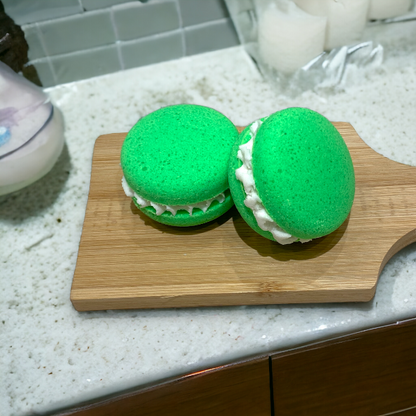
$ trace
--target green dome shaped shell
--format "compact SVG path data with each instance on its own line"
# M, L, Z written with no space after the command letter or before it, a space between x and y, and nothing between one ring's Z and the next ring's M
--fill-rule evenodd
M196 105L181 104L162 108L141 118L127 135L121 150L121 164L126 181L135 192L144 198L154 202L166 205L186 205L204 201L214 197L228 189L227 173L230 150L238 135L237 129L229 119L217 111L210 108Z
M337 229L347 217L351 209L355 191L355 181L353 165L348 149L342 137L333 125L323 116L311 110L303 108L290 108L273 114L264 121L257 132L254 143L252 156L253 176L258 193L266 211L276 224L286 232L301 239L310 239L324 236ZM238 146L247 142L251 137L248 128L242 132L238 141L234 146L230 160L229 177L230 188L236 207L249 225L256 231L267 238L274 240L270 232L261 230L251 210L244 205L245 194L243 186L235 177L235 170L243 164L237 157Z
M168 210L156 216L156 210L150 206L141 208L133 196L133 201L139 209L151 218L162 223L175 226L190 226L202 224L215 219L230 209L234 205L229 190L227 171L230 151L238 135L238 131L229 119L217 111L210 108L196 105L181 104L162 108L140 119L127 135L121 150L121 166L127 183L132 190L145 199L157 204L173 206L182 205L193 205L213 198L224 192L225 200L221 203L214 200L205 212L198 208L194 208L191 215L185 210L178 210L174 216Z
M316 238L329 234L340 226L348 216L352 206L355 190L355 179L352 161L347 147L342 137L335 127L324 117L318 113L304 108L290 108L271 115L258 130L252 155L253 173L259 195L270 217L287 233L303 239Z

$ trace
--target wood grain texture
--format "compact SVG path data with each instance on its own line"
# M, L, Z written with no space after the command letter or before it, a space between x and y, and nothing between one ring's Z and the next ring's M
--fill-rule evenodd
M165 415L176 416L196 415L201 416L223 415L228 416L236 415L241 416L270 416L271 412L269 380L269 360L268 356L247 361L209 369L195 373L152 387L118 395L112 398L94 403L79 406L75 408L53 414L61 416L112 416L116 415L131 416Z
M156 223L141 213L125 195L121 187L122 172L119 163L119 156L125 133L100 136L96 141L93 158L90 190L76 268L71 291L71 301L78 311L113 309L185 307L258 304L369 301L374 295L378 276L387 261L398 251L416 240L416 168L394 162L380 155L367 146L349 123L334 123L346 142L353 160L356 178L356 195L350 215L341 227L329 235L305 244L282 246L258 235L248 226L234 208L216 221L200 226L188 228L175 228Z
M294 416L350 415L359 416L397 414L395 413L416 415L416 319L410 321L361 332L329 341L272 355L272 366L275 415Z

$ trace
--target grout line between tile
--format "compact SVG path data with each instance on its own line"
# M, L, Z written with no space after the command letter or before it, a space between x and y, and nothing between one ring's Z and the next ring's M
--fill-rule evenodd
M231 18L227 17L215 20L213 20L185 27L184 29L185 31L190 29L197 28L201 28L213 26L216 24L223 23L227 23L225 22L231 21Z
M117 25L116 26L114 15L114 11L113 7L111 7L110 12L110 17L116 39L115 46L116 44L117 53L121 70L125 69L124 61L121 52L119 36Z
M135 39L134 39L119 41L118 42L120 45L138 43L145 41L158 39L168 37L176 33L181 33L183 32L179 29L175 29L167 32L158 33L153 35L142 37Z
M41 29L40 31L39 23L36 22L35 25L41 45L44 51L46 60L47 61L53 77L54 83L56 86L57 84L57 77L56 72L54 66L51 61L49 52L47 49L43 36Z
M126 69L125 68L124 62L121 51L121 47L120 46L121 42L117 40L115 44L119 61L121 71L122 70Z
M53 65L52 61L48 55L47 60L47 61L51 70L54 80L55 85L59 84L58 83L58 80L57 75L55 70L55 66Z
M116 46L115 42L110 44L92 47L87 49L78 50L70 52L58 54L50 56L47 57L50 58L57 58L74 55L73 56L81 54L87 54L90 52L98 51L100 50L109 49ZM123 42L118 42L121 43Z
M50 55L48 50L47 49L42 32L39 26L39 23L35 23L36 30L37 30L40 41L42 47L46 57L49 57Z
M183 56L186 56L186 47L185 34L183 26L183 21L180 7L179 0L174 0L175 2L176 7L179 19L179 27L181 31L181 36L182 48Z

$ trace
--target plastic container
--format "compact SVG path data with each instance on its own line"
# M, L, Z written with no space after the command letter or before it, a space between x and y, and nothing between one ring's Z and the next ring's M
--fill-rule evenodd
M46 174L54 165L62 151L64 143L63 122L60 112L55 109L49 100L48 96L39 88L14 72L7 66L0 61L0 195L4 195L18 190L36 181Z

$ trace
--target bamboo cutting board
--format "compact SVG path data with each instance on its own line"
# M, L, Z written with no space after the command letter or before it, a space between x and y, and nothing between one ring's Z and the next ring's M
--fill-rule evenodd
M334 123L348 145L353 160L356 178L356 195L350 215L341 227L329 235L305 244L282 246L258 235L243 221L235 208L214 222L192 228L176 228L157 223L141 213L124 193L121 186L122 171L119 165L120 150L126 133L103 135L96 140L93 158L90 190L76 268L71 291L71 301L78 311L113 309L186 307L232 305L368 301L374 296L378 276L386 263L396 252L416 240L416 168L394 162L380 155L367 146L348 123Z

